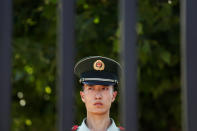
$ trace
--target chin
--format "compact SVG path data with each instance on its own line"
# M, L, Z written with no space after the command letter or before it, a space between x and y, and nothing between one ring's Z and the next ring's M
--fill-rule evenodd
M92 111L93 114L98 115L103 115L107 113L108 113L108 111L103 109L96 109Z
M107 113L105 112L93 112L93 114L98 115L103 115Z

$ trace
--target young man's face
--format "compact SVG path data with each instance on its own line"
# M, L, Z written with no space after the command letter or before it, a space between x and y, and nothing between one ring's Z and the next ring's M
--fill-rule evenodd
M80 91L81 98L84 103L85 103L87 112L93 113L96 114L104 114L110 111L111 103L115 100L117 93L118 92L113 90L113 86L95 85L90 85L84 84L84 91Z

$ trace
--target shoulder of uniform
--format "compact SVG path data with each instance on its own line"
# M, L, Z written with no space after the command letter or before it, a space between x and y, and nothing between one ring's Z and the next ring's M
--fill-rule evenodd
M122 131L126 130L125 129L124 127L119 126L118 128Z
M72 127L72 131L77 131L77 130L79 126L78 125L75 125Z

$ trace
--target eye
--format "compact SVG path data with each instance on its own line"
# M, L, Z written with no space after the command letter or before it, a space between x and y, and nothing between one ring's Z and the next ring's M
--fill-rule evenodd
M108 90L108 87L103 87L102 90Z
M88 87L88 90L93 90L93 87Z

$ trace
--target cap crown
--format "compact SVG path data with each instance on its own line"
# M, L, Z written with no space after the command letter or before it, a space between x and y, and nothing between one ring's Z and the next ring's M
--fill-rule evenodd
M101 79L107 79L116 80L116 81L118 80L119 72L121 69L121 67L119 63L112 59L106 57L98 56L92 56L81 59L79 62L77 62L74 68L74 74L80 78L93 78L88 80L91 81L96 81L98 82L103 80ZM96 78L98 79L95 79Z

